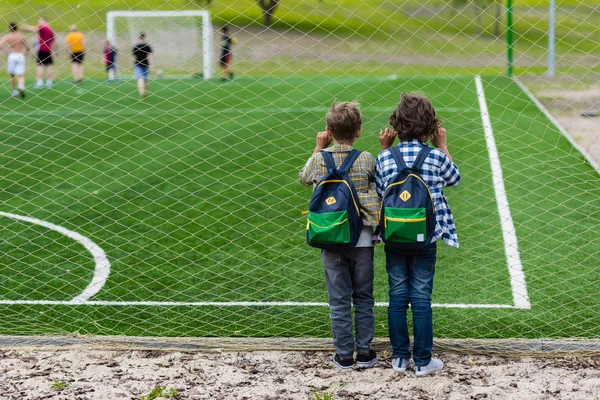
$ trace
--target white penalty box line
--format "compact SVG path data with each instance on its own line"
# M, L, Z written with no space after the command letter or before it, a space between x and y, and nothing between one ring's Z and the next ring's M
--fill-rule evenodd
M328 302L294 302L290 301L276 302L185 302L171 301L167 302L155 301L89 301L90 297L99 292L106 281L110 272L110 264L101 248L89 239L77 233L56 225L33 218L0 212L1 216L37 224L56 231L75 240L84 246L93 255L95 262L94 278L88 287L79 295L69 301L39 300L0 300L0 305L76 305L99 306L190 306L239 307L250 307L254 306L263 307L295 307L299 306L308 307L328 307ZM493 183L500 217L512 290L514 305L498 304L454 304L432 303L433 307L444 308L531 309L518 248L516 234L506 195L503 177L484 92L480 76L476 75L475 79L477 94L486 140L492 172ZM376 302L375 307L388 307L388 302Z
M329 307L328 303L324 302L295 302L291 301L277 302L257 302L251 301L229 302L188 302L166 301L88 301L77 303L70 301L38 300L0 300L0 305L39 305L70 306L74 305L81 306L112 306L116 307L123 306L169 307ZM498 304L457 304L433 303L431 307L444 308L460 308L464 309L479 308L484 308L491 309L496 308L511 309L520 308L512 305ZM389 303L385 302L376 302L374 307L388 307Z
M530 309L531 305L529 300L525 278L518 248L517 236L509 206L500 162L492 127L482 82L480 76L476 74L475 79L477 94L490 162L494 189L501 225L507 263L509 272L513 298L515 308L526 309Z

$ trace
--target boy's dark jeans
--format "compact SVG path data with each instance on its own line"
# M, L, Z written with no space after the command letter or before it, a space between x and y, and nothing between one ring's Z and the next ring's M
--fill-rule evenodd
M353 355L355 348L361 352L368 352L374 336L374 327L375 315L373 310L374 304L373 289L374 269L373 256L374 252L373 247L358 247L346 252L340 253L326 250L322 250L322 256L329 299L330 315L334 347L341 357L349 357ZM354 312L356 336L356 344L352 328L352 305L354 305Z
M402 251L402 253L393 252L386 248L386 267L388 275L390 300L388 310L389 335L392 346L392 358L410 358L411 354L409 349L410 341L407 322L407 309L410 302L412 313L414 338L413 357L416 366L426 366L432 358L433 334L431 300L436 259L436 246L434 242L426 248L419 250Z

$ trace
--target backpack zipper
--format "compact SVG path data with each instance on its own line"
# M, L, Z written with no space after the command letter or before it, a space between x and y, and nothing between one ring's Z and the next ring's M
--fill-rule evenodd
M426 220L426 218L400 218L388 217L384 217L384 227L387 228L387 221L389 220L395 222L405 222L409 223L422 222Z
M348 220L347 218L343 220L343 221L332 224L328 226L321 226L309 220L307 220L307 225L306 230L308 230L310 225L311 224L319 228L327 228L343 224L347 222Z

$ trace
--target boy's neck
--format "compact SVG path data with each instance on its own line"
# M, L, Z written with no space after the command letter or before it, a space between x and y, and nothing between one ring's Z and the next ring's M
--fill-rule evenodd
M355 138L351 140L347 141L337 141L334 137L333 141L335 146L341 146L346 145L353 146L353 144L355 140Z

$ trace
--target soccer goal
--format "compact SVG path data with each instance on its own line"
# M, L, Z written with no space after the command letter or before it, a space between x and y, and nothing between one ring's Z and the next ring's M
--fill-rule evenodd
M213 43L213 30L209 12L202 10L195 11L111 11L107 13L107 39L114 45L118 47L121 57L126 59L130 57L128 49L135 44L141 31L145 32L148 40L153 49L155 66L157 73L199 75L201 70L202 75L206 80L214 76L215 57Z

